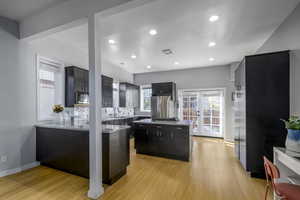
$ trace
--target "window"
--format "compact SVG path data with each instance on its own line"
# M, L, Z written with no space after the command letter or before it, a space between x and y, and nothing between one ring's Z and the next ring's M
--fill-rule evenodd
M53 105L58 104L63 104L63 90L64 86L63 81L63 77L64 73L63 72L64 67L61 63L43 57L37 56L37 121L48 120L53 119L54 116L52 110Z
M144 85L146 86L141 86L141 108L140 108L142 112L151 112L151 102L152 90L151 85Z

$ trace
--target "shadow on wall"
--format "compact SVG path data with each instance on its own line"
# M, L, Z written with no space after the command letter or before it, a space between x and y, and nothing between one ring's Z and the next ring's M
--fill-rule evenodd
M1 17L0 15L0 28L4 30L19 39L20 38L19 29L19 24L16 22L10 20L4 17Z

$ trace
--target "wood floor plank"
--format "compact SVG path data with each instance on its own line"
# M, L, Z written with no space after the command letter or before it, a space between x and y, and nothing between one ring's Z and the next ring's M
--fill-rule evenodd
M265 180L250 178L241 166L234 156L233 146L219 139L215 139L195 137L193 140L193 153L191 162L184 162L142 155L136 155L131 140L131 163L128 169L128 173L112 186L105 186L105 192L100 200L197 200L201 199L206 200L257 200L262 199L264 192ZM88 180L83 178L52 169L42 166L14 175L0 178L0 200L37 200L41 199L46 200L87 200L86 194L88 190Z

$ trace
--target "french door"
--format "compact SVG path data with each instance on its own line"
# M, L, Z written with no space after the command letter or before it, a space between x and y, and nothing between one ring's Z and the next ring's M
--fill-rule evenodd
M216 90L190 90L192 91L187 90L183 91L180 95L180 118L183 120L190 120L192 123L192 131L194 135L202 136L219 137L223 138L224 110L223 106L224 102L224 91L220 89Z

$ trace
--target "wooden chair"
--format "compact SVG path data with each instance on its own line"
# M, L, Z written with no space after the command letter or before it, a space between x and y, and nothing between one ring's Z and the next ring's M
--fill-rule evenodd
M300 200L300 187L299 185L295 185L281 181L280 180L280 172L276 166L270 161L265 157L263 157L266 176L267 182L265 196L265 198L263 199L267 200L269 189L272 188L277 196L281 199L286 200Z

